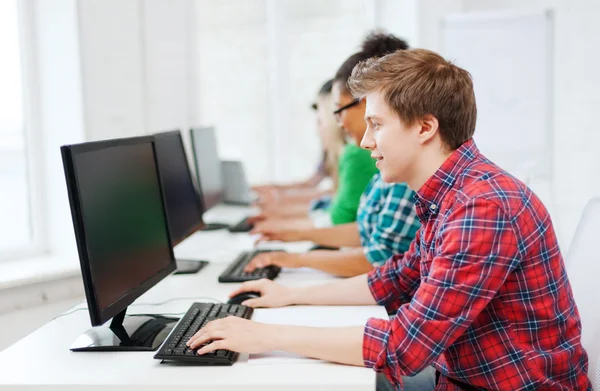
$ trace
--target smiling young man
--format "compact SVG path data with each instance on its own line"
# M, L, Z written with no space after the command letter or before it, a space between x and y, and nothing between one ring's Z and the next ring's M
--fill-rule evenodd
M587 355L580 342L581 324L549 214L539 199L522 183L492 163L481 154L472 140L476 118L476 104L470 75L433 52L421 49L397 52L356 66L349 84L356 97L366 98L368 129L361 145L371 151L385 181L406 182L417 192L416 208L422 226L407 252L390 258L384 266L364 275L316 287L288 288L266 280L246 283L237 291L260 291L261 297L245 302L252 307L274 307L295 304L365 305L379 303L396 314L389 320L370 319L364 327L328 329L267 325L241 319L228 318L210 323L191 340L193 347L212 340L200 353L216 349L254 352L281 350L342 363L371 367L385 374L398 390L406 379L432 365L436 371L435 388L439 390L592 390L587 375Z

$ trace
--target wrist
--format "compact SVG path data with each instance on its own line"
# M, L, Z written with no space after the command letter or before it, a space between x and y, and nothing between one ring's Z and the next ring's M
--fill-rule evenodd
M301 304L302 302L303 292L304 288L289 288L288 306L289 305L294 305Z
M269 350L283 350L286 343L287 336L285 332L285 326L279 325L269 325L269 329L267 331L270 338L268 338Z
M303 253L297 254L298 260L297 259L297 264L301 267L307 267L314 268L314 264L313 260L314 256L313 252L305 252L307 253Z
M300 327L295 326L283 325L273 325L273 328L269 329L268 331L272 337L268 347L272 350L286 351L288 352L292 351L294 346L300 344L297 342L301 341L304 335Z
M292 242L299 241L308 240L307 236L308 230L303 230L293 229L289 231L289 235Z

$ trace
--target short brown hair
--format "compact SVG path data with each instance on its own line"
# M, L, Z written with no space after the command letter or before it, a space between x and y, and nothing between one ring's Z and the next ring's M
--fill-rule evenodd
M476 103L471 76L467 71L447 61L441 56L431 51L422 49L396 51L378 59L369 59L358 64L354 69L348 83L349 90L356 97L361 98L368 93L379 90L383 93L387 103L397 113L404 124L411 126L417 120L428 114L435 116L438 120L441 139L450 149L456 149L474 135L477 114Z

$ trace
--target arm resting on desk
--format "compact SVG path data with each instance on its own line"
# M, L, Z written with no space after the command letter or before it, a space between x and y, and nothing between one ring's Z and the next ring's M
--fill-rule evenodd
M368 272L374 268L369 262L364 254L362 247L345 251L313 251L299 255L301 256L303 266L309 267L343 277L354 277Z
M296 253L272 252L259 254L248 263L245 268L245 272L251 272L256 269L272 265L284 268L289 268L308 267L339 276L346 277L354 277L371 271L373 267L369 262L361 248L351 249L352 250L342 251L318 250L300 254Z
M375 305L377 304L368 285L367 274L355 277L331 282L326 284L295 288L286 287L266 279L245 282L237 289L233 291L229 296L232 297L244 292L259 292L261 297L247 300L241 304L257 308L269 308L282 307L295 304L302 305Z
M363 355L363 341L364 327L324 328L275 325L256 322L236 317L214 320L197 332L188 342L188 346L195 349L210 341L208 345L198 350L198 354L202 355L215 350L223 349L253 354L276 350L285 351L308 357L316 358L351 365L364 366Z
M271 334L273 339L273 350L280 350L297 354L303 356L345 364L359 366L364 366L363 355L363 341L364 327L323 328L273 325L273 329Z
M305 241L311 241L318 245L332 247L359 247L361 244L357 223L353 222L324 228L287 229L275 226L258 225L251 233L261 235L260 241L282 241L286 242Z
M357 223L353 222L351 223L342 224L331 227L311 229L299 232L300 240L306 240L322 246L337 247L356 247L361 246L360 238Z

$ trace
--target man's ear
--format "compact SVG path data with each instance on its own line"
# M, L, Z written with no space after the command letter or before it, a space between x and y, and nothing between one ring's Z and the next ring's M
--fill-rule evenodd
M418 130L419 132L418 137L420 144L425 144L432 140L439 131L439 123L436 117L430 114L427 114L417 121Z

